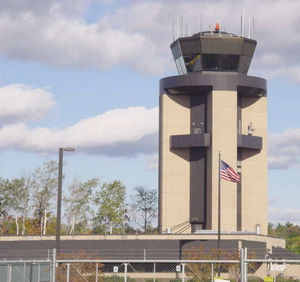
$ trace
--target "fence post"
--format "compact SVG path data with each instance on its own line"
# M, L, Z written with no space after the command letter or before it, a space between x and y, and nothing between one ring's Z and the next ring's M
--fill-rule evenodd
M70 282L70 263L67 263L67 282Z
M128 263L124 263L124 282L127 282L127 269Z
M11 265L8 265L7 268L7 282L11 282Z
M156 276L155 278L156 274L156 263L154 263L153 266L153 274L154 274L153 278L153 282L157 281L156 280Z
M26 276L26 263L24 263L23 272L23 282L25 282Z
M245 249L241 248L240 253L240 276L241 282L245 282L245 277L244 268L245 270L244 266L245 264L244 257L244 250Z
M53 252L52 256L53 254L52 261L52 282L55 282L56 280L56 250L54 247Z
M248 256L247 253L247 248L245 248L244 255L245 260L244 267L244 274L245 276L244 281L246 282L248 281L247 276L248 272L247 274L248 270L248 263L246 261Z
M38 276L37 281L40 282L40 263L38 263Z
M211 282L214 282L214 265L215 264L211 263Z
M99 276L98 271L98 263L96 263L96 281L94 282L98 282L98 274Z
M182 282L186 281L185 280L185 265L183 262L182 267Z

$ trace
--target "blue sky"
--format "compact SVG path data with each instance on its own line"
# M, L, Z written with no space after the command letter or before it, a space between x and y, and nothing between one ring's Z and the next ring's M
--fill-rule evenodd
M239 32L240 11L245 10L246 20L250 16L255 18L255 34L258 44L250 74L262 76L268 79L269 117L269 199L270 221L300 223L299 190L300 122L299 106L300 72L300 25L297 15L300 10L300 1L269 0L263 1L242 0L238 4L232 0L199 1L155 0L136 1L98 0L53 0L37 1L2 0L0 5L0 170L3 177L16 177L50 159L56 159L58 146L76 146L76 153L65 154L67 183L75 176L83 180L93 177L100 177L104 180L121 179L129 189L138 184L157 189L157 128L158 84L161 77L177 74L169 49L172 38L172 23L181 13L190 33L199 32L201 10L203 15L203 28L208 29L218 21L222 29L235 33Z

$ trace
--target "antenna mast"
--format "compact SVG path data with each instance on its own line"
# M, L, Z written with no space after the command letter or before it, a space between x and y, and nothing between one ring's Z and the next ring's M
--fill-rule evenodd
M181 14L181 20L180 31L180 35L182 38L183 32L183 17Z
M202 9L201 7L200 18L200 32L204 31L202 29L202 23L203 17L202 13Z
M173 39L173 43L175 40L175 24L173 20L172 27L172 31Z
M179 37L179 33L180 19L179 15L177 15L176 26L176 39L180 38Z
M248 37L250 40L251 36L251 18L249 14L248 30Z
M241 14L241 36L244 37L244 9Z

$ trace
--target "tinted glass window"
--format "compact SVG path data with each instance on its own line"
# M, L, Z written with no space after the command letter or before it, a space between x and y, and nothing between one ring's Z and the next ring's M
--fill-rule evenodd
M187 69L187 71L191 72L200 71L202 70L201 55L199 54L197 55L193 55L185 56L184 59Z
M203 70L220 71L236 71L238 67L239 59L239 55L228 55L208 54L204 54L203 57Z
M182 57L179 57L179 58L175 60L176 67L179 74L180 75L188 74L187 73L186 67L184 61Z

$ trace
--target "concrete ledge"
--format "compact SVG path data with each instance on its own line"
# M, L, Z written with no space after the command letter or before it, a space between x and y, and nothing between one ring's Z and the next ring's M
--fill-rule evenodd
M211 134L209 133L205 133L204 134L200 134L180 135L172 135L170 138L170 147L173 148L181 148L200 147L209 147L211 143Z
M160 81L160 95L166 93L184 95L191 95L209 91L216 90L238 91L238 94L248 96L261 96L266 95L267 91L267 83L265 79L258 77L250 76L243 74L228 72L196 72L192 73L188 73L187 75L182 75L162 78Z
M191 240L217 240L217 232L209 234L155 234L125 235L74 235L76 236L68 235L61 235L61 240L64 241L83 240L87 241L92 240L132 240ZM222 231L222 239L227 240L243 240L265 242L270 243L276 246L285 248L285 240L283 239L260 234L256 234L234 233L236 234L224 233ZM37 241L55 241L55 236L53 235L40 236L0 236L0 242Z
M255 136L249 135L238 135L238 138L237 143L239 148L253 149L257 150L261 150L262 148L262 137Z

